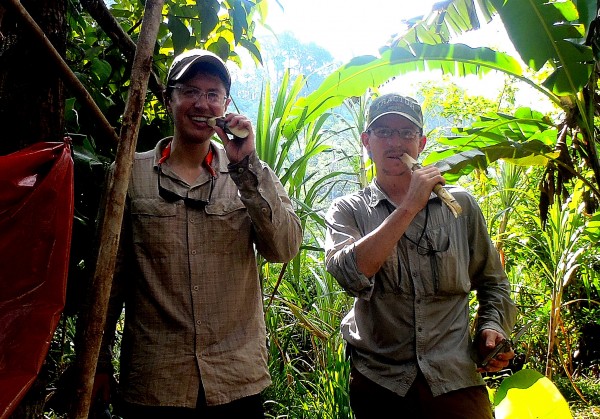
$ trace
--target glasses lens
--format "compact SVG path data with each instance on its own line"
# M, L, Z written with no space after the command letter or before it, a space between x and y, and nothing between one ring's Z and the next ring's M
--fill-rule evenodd
M196 102L200 101L204 96L209 104L221 104L226 97L216 92L210 92L204 93L199 89L195 87L191 86L173 86L173 88L180 91L183 97L189 100Z
M216 104L220 103L223 99L222 99L221 95L215 92L209 92L206 94L207 100L208 102L212 104Z
M158 181L158 186L159 196L165 200L166 201L170 203L176 202L180 200L181 200L185 199L174 192L164 188L161 184L162 169L161 168L160 163L158 166L158 177L157 175Z
M391 138L396 133L400 139L405 140L413 140L417 138L420 132L410 129L393 129L385 127L380 127L378 128L374 128L372 131L377 137L386 139Z
M197 101L202 96L202 92L200 90L193 87L186 86L181 88L180 89L180 90L185 98L195 100Z
M416 138L418 134L418 132L410 129L405 129L401 130L398 130L398 131L400 138L407 140L412 140Z
M392 129L381 127L383 128L378 128L374 129L374 132L377 137L384 138L388 138L392 136L393 130L390 130Z

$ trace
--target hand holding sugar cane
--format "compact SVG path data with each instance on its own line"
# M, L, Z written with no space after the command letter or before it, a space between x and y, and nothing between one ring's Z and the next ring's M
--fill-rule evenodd
M433 190L440 199L448 206L455 217L457 217L462 211L460 204L456 200L442 185L438 183L434 186ZM407 165L411 171L416 169L422 167L419 163L408 154L404 153L401 157L402 162Z

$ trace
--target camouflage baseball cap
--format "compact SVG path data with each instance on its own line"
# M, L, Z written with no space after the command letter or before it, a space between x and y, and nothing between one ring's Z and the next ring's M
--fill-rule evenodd
M423 127L423 117L421 107L415 99L395 94L388 94L377 97L372 103L369 109L367 121L367 129L379 118L385 115L392 114L399 115L407 119L422 129Z

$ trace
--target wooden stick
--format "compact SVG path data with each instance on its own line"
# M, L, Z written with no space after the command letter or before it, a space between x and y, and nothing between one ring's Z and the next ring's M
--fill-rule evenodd
M146 0L144 16L133 65L131 83L121 131L121 139L118 146L115 163L113 183L109 186L103 220L100 232L100 245L95 273L92 285L92 299L83 341L85 345L78 359L77 365L80 382L78 386L73 412L69 417L79 419L88 417L92 388L106 320L108 304L116 261L124 210L124 206L138 135L152 62L153 53L158 31L162 18L162 11L164 0Z
M117 143L119 139L114 128L110 124L83 85L71 70L46 36L43 31L27 11L22 5L19 0L4 0L4 3L11 7L29 27L38 39L44 46L54 64L56 65L66 85L73 93L77 99L81 101L84 107L88 109L95 118L100 128L106 137Z

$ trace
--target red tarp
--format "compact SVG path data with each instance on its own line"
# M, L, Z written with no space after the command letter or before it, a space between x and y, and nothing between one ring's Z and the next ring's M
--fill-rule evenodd
M6 156L0 156L0 419L7 418L15 409L34 381L41 368L65 303L67 275L73 216L73 164L69 145L65 143L38 143L28 148Z

